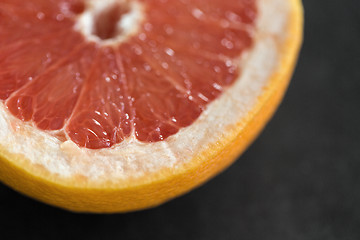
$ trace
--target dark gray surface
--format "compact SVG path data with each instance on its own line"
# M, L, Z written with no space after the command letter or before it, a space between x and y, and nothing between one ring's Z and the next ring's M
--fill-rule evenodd
M22 196L0 184L0 210L1 214L0 239L72 239L76 238L98 239L207 239L296 240L320 239L325 240L356 240L360 239L360 112L359 108L360 102L360 2L356 0L305 0L306 16L306 28L305 41L299 64L286 98L278 112L260 137L246 153L228 170L198 190L155 209L123 215L82 215L70 213L44 205Z

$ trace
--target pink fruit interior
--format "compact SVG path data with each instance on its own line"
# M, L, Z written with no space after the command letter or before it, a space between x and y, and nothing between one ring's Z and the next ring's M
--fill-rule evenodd
M238 78L241 70L235 62L243 52L252 46L252 33L257 13L255 0L149 0L139 1L144 7L144 19L137 33L121 43L109 46L90 41L74 28L76 17L86 9L85 1L77 0L0 0L0 97L12 114L23 121L30 122L39 129L49 131L59 130L64 132L65 138L70 139L79 146L94 149L107 148L121 142L133 133L139 141L146 142L162 141L195 121L208 105ZM93 34L102 39L112 38L116 33L113 26L130 10L120 4L97 16Z

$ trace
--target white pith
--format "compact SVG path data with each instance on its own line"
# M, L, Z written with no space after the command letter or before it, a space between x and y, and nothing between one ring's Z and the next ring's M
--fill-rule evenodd
M52 173L64 177L84 176L91 181L106 181L110 179L119 179L131 177L139 177L149 172L156 172L163 168L175 168L192 159L194 155L207 149L209 145L215 144L229 134L226 130L245 116L253 107L266 86L271 75L279 64L279 46L285 38L284 33L286 32L287 22L289 18L290 4L288 0L258 0L259 15L257 21L254 47L239 59L243 72L237 81L217 99L209 105L206 111L190 126L181 130L176 134L161 142L153 143L140 143L134 137L130 138L111 149L92 150L77 147L72 141L63 142L43 131L37 129L17 119L8 112L3 103L0 104L0 143L1 147L14 154L22 155L34 165L40 165Z
M100 43L106 45L118 44L128 39L128 37L137 32L143 17L142 13L143 9L141 4L136 1L118 0L88 0L85 11L79 15L75 28L85 36L88 40ZM116 28L121 31L121 34L114 38L105 40L101 40L98 36L93 35L92 31L94 28L94 23L96 15L104 10L108 7L118 2L128 4L130 11L122 16L121 20L117 24Z

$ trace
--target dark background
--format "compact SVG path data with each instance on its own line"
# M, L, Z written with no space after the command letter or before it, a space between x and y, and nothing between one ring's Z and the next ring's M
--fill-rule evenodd
M211 240L215 239L288 240L307 240L311 239L338 240L356 240L360 239L360 97L360 0L304 0L306 20L305 40L299 63L291 85L284 101L277 113L260 137L238 161L228 170L204 186L186 195L155 209L120 215L89 215L75 214L47 206L27 198L0 184L0 239L184 239Z

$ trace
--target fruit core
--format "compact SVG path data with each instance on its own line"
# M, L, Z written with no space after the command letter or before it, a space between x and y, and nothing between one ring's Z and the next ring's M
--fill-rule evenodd
M71 140L79 146L92 149L110 148L131 137L143 142L154 142L161 141L175 134L183 128L191 125L214 99L218 98L242 74L238 62L242 53L252 47L257 13L256 0L154 0L34 0L30 1L16 0L0 0L0 97L11 114L39 129L55 135L63 135L63 140Z
M138 1L120 0L90 0L85 3L83 11L77 16L77 21L75 25L75 29L83 33L84 36L89 40L96 41L102 44L118 44L122 41L126 40L130 36L138 31L143 16L142 5Z

